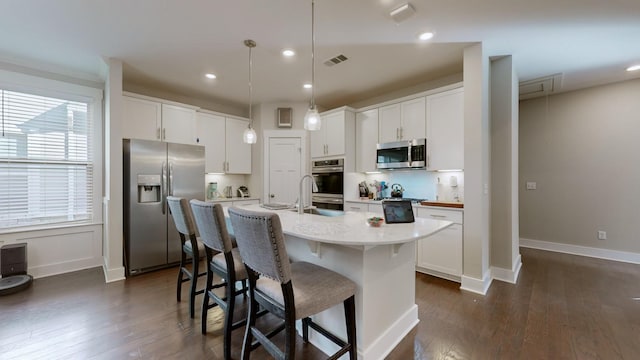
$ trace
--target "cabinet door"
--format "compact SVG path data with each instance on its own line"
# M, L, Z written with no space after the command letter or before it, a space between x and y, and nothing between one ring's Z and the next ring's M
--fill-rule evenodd
M461 276L462 272L462 225L458 224L454 224L418 242L417 266L439 272L456 276Z
M399 134L400 130L401 108L401 104L394 104L379 108L379 142L381 143L398 141L400 139Z
M249 121L239 120L241 119L226 118L226 154L227 166L226 173L235 174L251 174L251 144L247 144L243 142L243 136L244 130L248 127Z
M221 116L202 113L197 113L197 124L196 141L201 145L205 146L205 173L223 173L225 170L225 163L226 159L225 154L226 149L225 134L225 118Z
M196 111L193 109L182 107L174 105L162 104L162 140L168 142L187 144L196 144Z
M376 147L378 140L378 109L374 109L363 112L356 113L356 171L360 172L377 171L376 162Z
M327 145L327 151L326 156L330 156L345 155L345 113L342 111L334 113L324 116L322 126L325 127L325 142Z
M123 113L122 134L123 138L151 140L161 140L161 103L127 96L123 96Z
M426 138L426 112L425 97L419 98L407 101L401 103L401 125L400 136L402 140L408 140L422 138Z
M427 139L429 157L428 166L428 170L439 170L464 169L464 93L462 88L460 88L427 97L428 126Z
M366 203L356 202L350 202L346 201L344 205L346 211L353 211L364 212L368 211L368 206Z
M310 131L310 150L312 158L317 158L326 156L326 143L325 139L326 127L326 123L325 119L323 119L320 130L316 131Z

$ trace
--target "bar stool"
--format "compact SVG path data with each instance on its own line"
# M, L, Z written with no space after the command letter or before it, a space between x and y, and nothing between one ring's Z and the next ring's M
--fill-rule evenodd
M303 340L308 342L308 332L309 326L342 348L329 358L336 359L348 352L351 360L355 360L357 356L355 312L355 298L356 284L345 277L325 268L306 262L289 262L280 220L277 214L258 211L251 211L234 207L228 209L241 256L246 267L249 283L249 294L250 298L249 313L242 350L242 359L249 359L251 351L261 344L276 359L294 359L296 335L295 330L295 321L302 318ZM311 316L341 303L343 303L346 319L347 343L312 321ZM284 322L271 331L264 333L256 327L256 318L259 304ZM269 338L285 329L285 350L281 351ZM252 343L255 336L257 343Z
M206 275L206 273L199 273L199 259L204 255L205 251L204 244L196 238L196 228L192 218L187 200L179 197L167 196L167 200L171 213L180 236L181 244L181 253L180 266L177 283L177 301L181 302L181 287L184 282L191 282L189 293L190 297L189 301L190 317L194 319L195 311L195 296L204 292L204 289L197 290L197 281L198 277ZM186 266L188 262L187 256L190 258L192 272Z
M207 319L207 313L210 308L218 305L225 312L224 331L224 359L231 359L231 331L246 324L246 318L233 324L233 318L236 295L246 291L246 284L247 274L238 249L233 247L232 237L228 233L222 205L210 203L192 199L190 202L195 222L205 247L207 262L207 277L202 310L202 333L206 335ZM225 294L222 298L215 294L213 290L225 286ZM242 281L244 289L236 291L235 285L237 281ZM213 284L214 273L224 280L219 283ZM210 297L215 302L209 303Z

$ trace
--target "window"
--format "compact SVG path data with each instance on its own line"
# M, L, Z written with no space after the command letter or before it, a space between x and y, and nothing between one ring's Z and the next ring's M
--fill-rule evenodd
M91 100L79 101L77 96L72 100L0 88L0 230L20 227L75 222L89 222L93 220L95 201L93 184L94 180L94 155L93 108Z

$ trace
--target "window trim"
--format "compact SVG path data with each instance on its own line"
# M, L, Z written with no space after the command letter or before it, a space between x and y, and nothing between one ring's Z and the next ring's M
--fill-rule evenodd
M94 225L101 225L103 221L103 205L104 181L103 177L104 163L103 147L104 141L103 133L104 125L103 89L100 89L68 82L0 69L0 87L6 90L87 103L89 116L92 120L93 171L93 193L92 200L93 218L89 220L74 221L36 225L27 225L19 227L1 228L0 234L51 229L55 228Z

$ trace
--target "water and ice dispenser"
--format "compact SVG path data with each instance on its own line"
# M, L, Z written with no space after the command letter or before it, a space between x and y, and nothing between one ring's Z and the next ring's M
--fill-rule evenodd
M138 197L138 203L149 203L160 202L162 197L161 190L161 175L138 175L137 179Z

